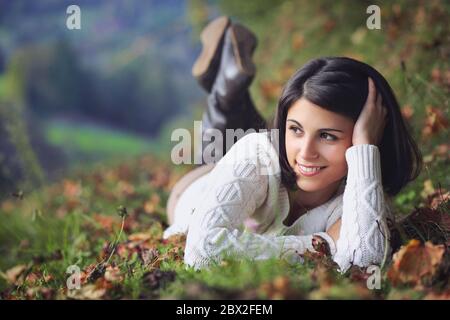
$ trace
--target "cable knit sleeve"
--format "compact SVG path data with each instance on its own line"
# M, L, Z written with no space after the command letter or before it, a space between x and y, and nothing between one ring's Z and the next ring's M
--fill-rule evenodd
M229 161L232 154L239 154L238 143L219 161L211 173L209 189L203 197L204 201L196 209L189 224L184 259L185 263L198 269L211 263L219 261L223 254L252 259L265 259L273 257L293 259L301 259L298 254L308 249L312 251L312 235L306 236L282 236L257 234L247 230L244 225L244 221L260 206L264 203L267 197L270 169L267 173L267 164L272 160L262 152L246 157L238 156L239 160Z
M346 156L348 168L347 182L343 197L343 209L340 233L336 246L336 252L333 257L343 273L353 265L364 267L374 264L378 265L382 264L386 249L389 251L387 237L389 237L386 219L387 204L384 198L381 175L380 157L378 148L373 145L358 145L347 149Z

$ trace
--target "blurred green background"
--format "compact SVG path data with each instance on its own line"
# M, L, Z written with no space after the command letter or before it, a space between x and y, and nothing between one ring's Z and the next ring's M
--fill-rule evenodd
M193 105L203 96L190 75L190 68L200 48L199 40L194 41L193 30L188 18L189 3L184 1L76 1L81 10L81 30L69 30L66 26L67 8L73 1L2 1L0 8L0 198L15 187L31 188L62 176L72 166L98 160L135 155L145 152L161 152L151 142L158 138L164 126L178 118L191 114Z

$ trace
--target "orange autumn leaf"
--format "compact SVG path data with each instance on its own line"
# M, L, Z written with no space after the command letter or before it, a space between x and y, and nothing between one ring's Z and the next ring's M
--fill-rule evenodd
M118 266L108 266L106 269L105 274L104 276L107 281L112 282L119 282L123 281L124 278Z
M448 289L444 291L439 293L440 292L431 292L427 294L424 298L424 300L450 300L450 289Z
M305 41L303 34L299 32L297 32L292 35L292 38L291 43L293 51L297 51L304 47Z
M5 213L8 213L14 210L15 206L12 200L6 200L2 202L0 206L0 210Z
M430 242L427 242L423 245L419 240L413 239L407 245L402 247L393 257L393 263L387 274L388 277L394 286L401 284L406 284L419 285L423 283L425 279L431 279L435 274L442 259L445 252L445 248L444 245L434 245Z
M161 166L157 168L156 167L153 171L151 175L150 182L151 185L156 188L166 188L168 185L170 181L170 171L165 167Z
M427 204L429 205L431 209L436 210L441 204L446 202L450 200L450 192L440 189L435 191L435 192L428 196L427 200ZM450 230L450 223L447 229ZM449 216L449 218L446 220L450 220L450 219L450 215L446 215Z
M149 214L154 213L160 203L161 200L159 195L157 193L153 193L150 198L150 200L146 201L144 204L144 211Z
M330 18L326 20L323 26L323 30L327 33L331 32L334 29L336 25L336 21L333 19Z
M128 240L132 242L144 242L150 239L151 239L151 235L149 233L145 233L141 232L143 233L135 233L128 236Z
M67 179L63 181L63 191L64 195L70 199L78 198L81 194L82 190L81 185L79 182L75 182Z
M106 294L107 290L104 288L100 287L95 284L90 284L82 286L81 290L74 290L68 291L67 296L70 298L74 299L91 300L96 300L100 299Z
M261 81L260 87L262 95L266 100L277 99L281 93L282 89L282 86L278 83L274 81L268 80L263 80L265 81Z
M113 217L100 214L95 214L94 213L93 218L101 227L109 232L112 232L114 227L118 227L120 225L118 221L116 221Z
M401 109L401 112L404 118L407 120L411 119L411 118L414 113L414 109L410 106L412 105L406 104L408 105L404 105Z
M433 152L434 155L446 158L450 158L450 144L441 144L437 146L436 146Z
M440 83L441 79L441 71L439 69L435 68L433 68L431 72L431 77L432 81L436 83Z
M289 61L286 61L282 66L280 70L279 77L280 82L284 83L285 82L294 74L296 70L296 66L293 62Z
M436 84L441 85L448 88L450 87L450 70L442 70L435 68L433 69L432 70L430 75L431 77L431 81Z
M266 282L260 285L259 290L261 292L269 299L279 300L280 299L286 299L295 294L291 284L289 278L285 276L277 276L274 280L270 282Z
M22 265L17 265L7 270L5 273L1 272L0 274L8 283L17 285L23 283L23 276L24 272L28 269L28 266L21 264Z
M116 193L120 196L124 196L127 197L133 195L135 192L135 188L129 183L123 180L120 180L117 185Z
M425 138L438 133L440 131L449 127L449 123L441 109L439 109L431 106L427 106L426 109L427 114L424 127L422 131L422 136Z

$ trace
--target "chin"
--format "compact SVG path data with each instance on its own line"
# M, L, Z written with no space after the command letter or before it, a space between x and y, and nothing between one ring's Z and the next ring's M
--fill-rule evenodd
M306 192L314 192L319 191L327 187L323 185L322 184L310 181L306 181L303 179L300 180L302 181L297 180L297 185L299 188L300 189Z
M329 177L328 179L324 178L315 180L310 180L304 177L299 177L297 180L297 185L299 189L304 191L307 192L315 192L323 190L326 190L332 186L338 187L336 185L340 184L345 175L342 175L344 176L338 178L336 177Z

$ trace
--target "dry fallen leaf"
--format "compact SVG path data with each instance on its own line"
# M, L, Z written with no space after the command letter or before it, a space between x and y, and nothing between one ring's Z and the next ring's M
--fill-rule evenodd
M165 189L168 185L170 181L170 172L168 168L163 166L160 166L155 168L152 172L150 180L150 184L154 186L156 188L161 188Z
M141 232L143 233L135 233L128 236L128 240L132 242L138 242L138 243L146 241L150 239L151 237L152 236L148 233L145 233Z
M275 300L279 300L286 299L290 297L294 296L295 293L290 282L289 278L285 276L278 276L270 282L265 282L260 285L259 290L266 298Z
M302 33L298 32L295 32L292 36L292 47L294 51L298 51L302 48L303 48L305 43L305 39Z
M128 197L133 195L135 191L134 186L129 183L125 181L122 180L118 182L116 189L116 195L120 197L121 196Z
M441 144L437 146L436 146L434 150L433 149L433 154L439 157L443 157L449 159L450 157L450 144Z
M76 182L67 179L63 181L63 192L66 197L70 199L75 199L81 196L82 190L80 182Z
M112 282L119 282L123 281L124 277L122 275L120 270L118 266L108 266L106 269L105 274L104 276L107 281Z
M442 110L431 106L427 106L426 109L427 114L424 126L422 130L422 137L425 138L429 137L438 133L442 130L449 127L449 123Z
M76 299L98 300L104 296L106 292L106 288L100 288L95 284L90 284L82 286L81 290L78 290L68 291L67 295L69 298Z
M262 80L260 84L260 91L263 96L266 100L277 99L281 93L282 89L282 87L279 83L269 80Z
M26 291L26 295L28 299L32 299L43 298L44 300L48 300L53 299L55 292L56 291L52 288L42 287L31 287L33 288L28 288Z
M152 248L150 249L143 249L140 254L141 259L146 267L150 265L158 259L159 255L159 253L157 249L156 248Z
M448 289L445 291L440 293L434 292L433 291L427 294L424 298L424 300L450 300L450 289Z
M431 209L436 210L441 204L450 200L450 192L448 191L443 190L439 190L434 193L428 196L427 202L428 202ZM449 216L448 220L449 218L450 220L450 215L446 214Z
M401 112L404 118L407 120L411 119L414 113L414 110L411 105L407 104L408 105L405 105L401 108Z
M445 248L444 245L434 245L430 242L427 242L423 245L419 240L413 239L407 245L402 247L393 257L393 263L387 274L388 277L394 286L401 284L409 284L417 286L422 284L426 284L435 274L445 252Z
M331 32L335 27L336 25L336 21L334 19L328 18L325 22L323 26L323 30L327 33Z
M144 203L144 211L149 214L154 213L156 209L157 209L159 205L161 200L159 195L157 193L153 193L150 198L149 200Z
M93 216L93 219L104 229L109 232L112 232L114 228L118 228L120 226L120 222L115 219L111 216L100 214L95 213Z
M7 270L6 273L0 273L0 274L8 283L16 285L23 283L23 276L24 272L28 269L28 266L21 264L22 265L17 265Z
M434 193L435 193L435 188L434 188L431 180L430 179L426 179L428 180L424 181L424 188L421 193L422 198L426 198L430 195Z

